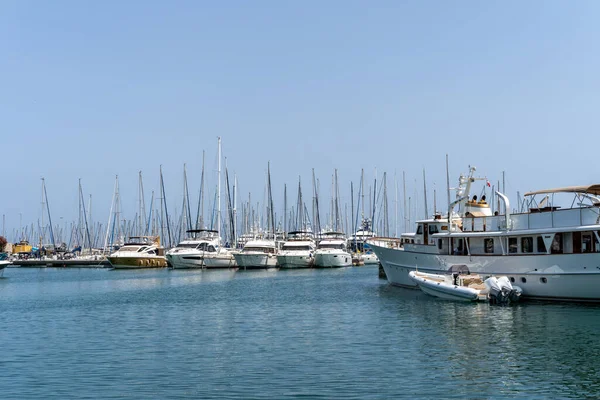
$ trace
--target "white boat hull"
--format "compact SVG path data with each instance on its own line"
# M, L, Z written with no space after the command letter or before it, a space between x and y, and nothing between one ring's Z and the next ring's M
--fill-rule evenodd
M352 257L349 253L345 252L321 252L317 250L314 263L315 267L322 268L332 268L352 266Z
M236 263L239 268L246 269L257 269L272 268L277 267L277 259L276 255L263 253L258 254L244 253L239 253L234 255Z
M379 260L376 255L377 254L372 253L364 254L365 253L361 254L361 258L362 262L366 265L372 265L379 264Z
M224 252L216 254L211 253L205 254L204 259L204 268L233 268L237 266L237 264L233 254L228 252Z
M454 266L466 266L471 273L477 273L483 277L505 275L521 288L523 297L556 300L600 301L600 253L503 256L461 256L437 254L435 246L423 246L424 252L409 251L371 244L372 248L377 255L391 284L406 287L417 288L416 283L411 280L408 273L417 269L422 273L444 274Z
M285 269L311 268L314 263L314 258L308 253L303 254L281 254L277 256L277 263L280 268Z
M171 268L176 269L196 269L203 268L204 262L204 257L201 255L189 253L179 253L175 254L167 254L166 257L169 264Z

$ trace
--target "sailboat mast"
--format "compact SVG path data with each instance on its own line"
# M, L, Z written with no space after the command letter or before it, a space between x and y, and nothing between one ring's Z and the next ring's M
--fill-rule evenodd
M219 240L219 246L221 239L220 235L221 225L221 138L219 135L218 140L218 172L217 205L217 232L218 232L217 236Z
M47 193L45 185L45 181L43 177L42 179L44 194L44 199L45 201L48 214L49 228L50 236L51 240L54 250L56 250L56 247L54 237L52 224L49 206L47 197ZM42 215L43 217L43 212Z
M233 243L233 248L237 248L237 238L238 234L237 229L238 228L237 223L237 176L234 172L234 181L233 194L234 192L233 198L234 196L233 205L233 220L234 234L232 239Z
M448 154L446 154L446 171L447 191L448 211L448 217L449 227L448 231L450 234L451 230L450 220L451 218L451 212L450 208L451 202L450 188L449 171L449 167Z
M395 215L394 219L395 229L395 236L397 239L398 235L398 186L397 175L396 170L394 175L395 195Z
M283 215L284 219L284 225L283 227L284 235L288 232L287 219L287 184L284 184L284 211Z
M425 169L423 169L423 180L424 200L424 213L425 213L424 217L426 220L429 216L428 211L427 197L426 180Z
M404 228L404 232L408 232L408 214L407 207L406 190L405 171L403 171L403 204Z
M270 216L272 228L272 231L274 240L276 240L276 231L274 213L273 205L272 192L271 182L270 169L270 161L268 164L268 197L270 212Z
M106 253L107 248L108 244L108 238L110 230L112 216L115 200L118 184L118 175L116 175L115 184L115 188L113 194L113 198L111 204L111 208L109 214L109 218L107 223L107 227L104 244L103 248L103 252Z
M168 244L163 242L163 247L170 247L172 243L172 239L171 234L169 218L167 206L166 193L164 186L164 183L162 171L162 164L160 167L160 176L161 198L161 217L164 211L164 213L167 231ZM163 228L162 217L161 220L161 235L163 232ZM164 239L164 235L163 237L160 239Z
M360 189L362 198L361 207L361 218L364 218L364 207L365 203L364 192L365 192L364 185L364 169L361 169L361 187Z
M204 223L203 210L204 212L204 169L205 151L203 151L202 164L201 180L200 191L198 202L197 210L196 225L196 229L200 229L203 227Z
M43 245L44 235L44 210L45 206L44 193L44 178L41 178L42 182L42 191L41 214L41 218L40 239L39 247L41 251L41 249Z

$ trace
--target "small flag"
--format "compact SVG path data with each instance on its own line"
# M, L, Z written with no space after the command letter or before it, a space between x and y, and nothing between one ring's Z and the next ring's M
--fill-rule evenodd
M486 179L486 183L488 187L491 187L491 185L489 181L487 180Z

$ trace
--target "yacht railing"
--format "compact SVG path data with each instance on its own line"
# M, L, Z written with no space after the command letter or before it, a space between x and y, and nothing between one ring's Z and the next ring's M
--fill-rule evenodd
M510 231L516 231L536 229L558 228L595 225L600 224L600 208L596 206L589 206L587 207L581 207L565 209L559 209L552 207L546 211L542 210L534 212L530 212L517 214L511 214L510 219L512 225ZM506 230L505 215L499 215L487 217L462 217L462 232L475 232L498 231Z

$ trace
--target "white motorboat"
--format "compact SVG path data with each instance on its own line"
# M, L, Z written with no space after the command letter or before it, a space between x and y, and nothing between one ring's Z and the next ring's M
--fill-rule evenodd
M369 239L376 237L376 235L371 228L371 220L363 218L361 226L348 240L349 249L353 257L353 261L354 265L371 265L380 263L377 256L366 242Z
M234 257L238 267L244 269L257 269L272 268L277 266L277 249L275 240L265 239L256 239L247 241L242 250L234 254Z
M4 268L11 264L11 263L12 262L7 259L8 257L7 253L0 253L0 276L2 276L4 271Z
M320 268L331 268L351 266L352 264L352 256L347 249L347 240L342 232L327 232L322 234L317 246L315 253L315 257L314 266Z
M312 236L309 232L301 231L288 232L288 239L284 242L282 247L277 256L277 263L280 268L285 269L310 268L314 263L314 256L316 248L315 242Z
M467 176L460 176L456 200L449 205L449 216L436 215L431 219L417 221L417 231L410 236L410 240L375 238L368 241L380 260L389 282L395 285L416 288L416 283L409 278L409 272L417 269L423 273L444 274L455 265L464 265L470 272L486 276L506 276L521 287L524 297L565 301L600 301L600 235L600 184L543 190L526 193L521 205L521 212L514 213L506 195L496 192L503 206L495 216L483 197L479 200L469 194L472 183L482 178L474 178L474 166ZM557 204L564 204L568 195L568 207L562 208Z
M478 275L462 274L458 273L448 274L432 274L415 271L410 271L409 277L422 291L432 296L448 300L467 301L488 301L493 304L507 304L518 302L522 293L522 289L516 286L512 286L507 276L497 277L488 277L484 280Z
M176 269L215 268L226 268L235 267L235 260L231 251L221 246L218 231L203 229L198 230L188 230L187 232L190 237L180 243L174 248L170 250L166 253L166 257L171 268Z
M137 236L135 237L130 237L128 241L116 251L108 256L107 260L114 269L130 269L153 268L162 268L167 266L167 262L164 254L164 250L160 245L160 238L157 236Z

